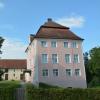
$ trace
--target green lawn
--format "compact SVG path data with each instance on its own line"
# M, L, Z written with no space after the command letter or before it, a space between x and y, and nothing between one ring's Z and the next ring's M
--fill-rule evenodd
M13 87L20 87L20 81L0 81L0 88Z

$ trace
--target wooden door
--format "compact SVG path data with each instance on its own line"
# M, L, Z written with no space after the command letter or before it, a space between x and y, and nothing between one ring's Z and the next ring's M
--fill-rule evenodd
M5 74L5 80L8 80L8 74Z
M24 74L20 74L20 80L23 80L24 82Z

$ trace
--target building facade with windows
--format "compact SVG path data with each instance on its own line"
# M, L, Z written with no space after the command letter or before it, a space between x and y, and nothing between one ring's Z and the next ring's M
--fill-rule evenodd
M26 70L27 66L27 61L22 59L0 59L0 69L3 70L4 73L2 77L4 81L5 80L19 80L24 81L25 80L24 71Z
M83 39L76 35L71 31L70 31L69 27L66 27L59 24L53 21L51 20L53 19L48 19L48 21L41 26L36 34L37 35L30 35L30 43L26 50L27 56L27 69L31 70L31 76L28 75L26 76L30 78L26 78L30 80L27 81L31 81L33 84L37 84L41 82L44 83L48 84L53 85L64 87L72 87L81 88L85 88L87 87L86 83L86 79L84 63L83 57L82 46Z

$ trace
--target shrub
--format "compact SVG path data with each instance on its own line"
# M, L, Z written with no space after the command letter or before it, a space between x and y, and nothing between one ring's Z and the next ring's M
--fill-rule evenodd
M60 88L58 86L54 86L47 84L43 83L39 83L39 88Z
M45 89L41 88L37 88L30 87L26 88L26 90L27 100L100 100L100 90L98 89L75 89L65 88L67 89L59 88L46 88L48 89L44 88Z
M19 82L13 81L2 81L4 82L0 82L0 100L15 100L15 89L19 87L20 86Z

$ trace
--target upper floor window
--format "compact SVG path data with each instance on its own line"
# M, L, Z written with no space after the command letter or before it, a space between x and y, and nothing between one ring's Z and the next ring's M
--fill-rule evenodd
M57 46L57 42L56 41L52 41L51 43L51 47L56 48Z
M79 55L78 54L74 54L74 63L79 63Z
M47 42L45 41L41 41L41 46L43 47L47 47Z
M58 58L57 54L52 54L52 62L53 64L57 64L58 62Z
M42 63L47 63L48 61L47 54L42 54Z
M58 69L53 69L53 76L58 76Z
M68 48L68 42L64 42L64 48Z
M66 63L70 63L71 61L70 54L65 54L65 59Z
M48 69L43 69L42 72L42 76L48 76Z
M81 74L80 69L75 69L75 74L76 76L80 76Z
M66 74L67 76L71 76L72 74L72 73L71 69L66 69Z
M72 42L72 48L77 48L77 42L73 41L75 42Z

